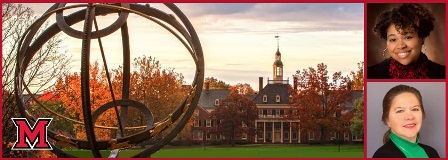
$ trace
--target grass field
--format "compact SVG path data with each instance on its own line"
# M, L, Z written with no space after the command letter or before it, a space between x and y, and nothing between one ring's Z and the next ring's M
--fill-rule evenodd
M166 147L160 150L151 156L153 158L340 158L344 157L355 158L362 158L364 154L363 145L341 145L340 153L337 145L264 145L243 145L241 146L232 147L220 146L207 146L204 150L204 146L180 147ZM67 150L67 153L81 157L92 157L91 152L86 150ZM130 157L142 151L138 149L131 149L129 150L124 150L120 152L119 157ZM110 153L108 151L101 152L104 158Z

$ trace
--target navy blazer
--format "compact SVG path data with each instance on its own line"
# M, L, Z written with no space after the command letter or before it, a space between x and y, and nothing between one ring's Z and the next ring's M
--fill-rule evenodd
M373 156L373 158L406 158L405 154L390 140L376 151ZM431 158L440 158L440 157L437 151L433 148L427 145L426 145L419 143L418 143L424 150L430 159Z

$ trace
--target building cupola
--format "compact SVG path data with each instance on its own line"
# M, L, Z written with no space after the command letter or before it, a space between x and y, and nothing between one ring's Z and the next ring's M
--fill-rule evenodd
M283 64L281 60L281 54L279 50L279 37L278 35L274 37L277 38L277 52L275 54L275 60L273 66L273 76L274 82L279 83L281 83L283 79Z

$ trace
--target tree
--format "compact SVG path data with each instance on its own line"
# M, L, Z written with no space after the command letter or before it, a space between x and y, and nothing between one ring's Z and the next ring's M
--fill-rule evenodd
M130 79L131 84L130 89L130 97L135 100L141 102L150 109L153 114L155 122L160 121L171 113L180 104L187 94L188 90L188 87L183 86L184 80L182 74L174 72L174 69L162 69L160 63L155 58L143 56L135 59L133 63L134 70L131 74ZM113 70L115 77L114 75L113 83L115 94L121 96L122 88L123 70L121 68ZM136 125L143 122L142 114L138 119L139 120L134 119L134 124L128 123L128 125Z
M344 118L341 118L341 112L344 108L344 105L351 101L351 92L347 86L349 79L348 77L343 77L339 71L334 73L331 81L329 81L327 67L324 63L317 64L317 70L311 67L307 70L297 71L295 75L297 79L297 91L294 95L295 100L291 108L298 111L291 113L291 118L300 120L300 126L303 131L308 132L320 131L320 139L321 143L325 142L328 132L337 132L342 130L341 126L346 123Z
M353 90L363 90L364 88L364 72L363 74L364 69L364 65L363 61L362 61L357 64L358 66L358 71L354 72L353 70L350 74L351 76L351 80L352 84L351 85Z
M66 107L65 114L78 120L82 122L84 121L82 106L81 91L81 81L79 73L72 73L58 79L55 86L55 92L64 106ZM96 62L90 66L90 82L90 101L92 113L102 105L112 101L112 99L107 82L104 68L100 68L99 64ZM95 124L103 126L117 126L118 123L114 109L109 109L101 115L98 119ZM75 137L79 139L86 139L85 129L83 124L73 124ZM102 129L96 129L95 133L99 140L104 140L109 139L114 134L109 131L111 130Z
M241 95L235 93L231 93L227 98L223 100L223 102L212 111L212 116L216 117L219 122L215 132L225 136L229 137L231 142L232 146L235 146L235 138L245 133L249 136L255 135L255 121L258 117L257 113L256 104L249 99Z
M168 116L180 104L187 94L188 88L183 86L183 76L177 73L172 69L161 69L159 62L153 58L144 56L134 59L132 71L130 75L129 99L143 103L152 113L154 117L154 121L157 122ZM66 108L66 114L83 122L81 103L80 76L76 73L72 73L58 79L55 89L59 97ZM90 97L92 112L99 108L103 104L113 101L107 78L105 69L96 62L90 66ZM128 107L127 118L122 127L131 126L147 126L146 122L147 118L138 110L131 106ZM112 70L111 75L112 89L116 100L122 99L123 73L123 67L119 67ZM107 126L118 126L118 120L114 109L109 109L101 114L96 122L96 125ZM109 139L115 137L116 133L115 130L95 129L95 135L101 139ZM74 130L76 138L85 139L85 130L82 124L74 124ZM144 128L140 129L126 130L124 136L143 130ZM118 106L120 110L123 108Z
M350 120L351 124L350 129L351 131L354 135L363 137L364 133L364 122L363 118L364 104L364 95L359 98L355 100L355 108L354 117Z
M211 87L208 89L229 89L230 87L230 85L221 80L219 80L213 77L206 77L204 81L205 83L209 83L209 87ZM205 89L206 85L205 86L204 84L203 89Z
M239 83L229 88L232 91L230 92L235 92L241 95L251 94L255 94L255 92L251 86L249 85L251 84L244 83L246 84Z
M37 156L38 152L27 151L11 154L8 151L8 143L15 141L16 137L15 132L10 132L15 129L15 128L11 120L12 117L20 117L17 111L17 105L15 102L13 94L14 73L16 65L17 49L19 46L18 42L25 31L38 17L36 16L31 8L25 7L20 4L2 3L2 95L3 99L2 108L2 129L3 133L2 138L4 142L2 146L3 150L3 157L30 157ZM68 65L71 58L61 52L60 44L61 40L58 36L55 36L46 43L40 50L36 52L29 65L24 76L24 81L29 87L34 89L34 93L41 93L49 87L53 85L54 81L51 81L56 77L68 71ZM46 24L41 28L46 28L47 24ZM37 33L43 33L40 29Z
M37 106L37 102L34 102L29 105L30 109L27 111L31 112L31 114L36 116L37 117L44 117L53 118L51 125L47 128L54 131L57 133L62 134L66 136L69 136L73 134L73 124L65 119L51 113L47 111L38 105ZM64 114L65 116L66 110L65 112L66 109L60 99L57 95L50 91L45 91L44 93L37 98L38 102L57 113ZM74 117L69 117L72 118Z

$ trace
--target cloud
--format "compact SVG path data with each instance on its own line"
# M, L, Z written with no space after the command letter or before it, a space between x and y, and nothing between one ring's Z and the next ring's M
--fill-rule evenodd
M234 4L228 3L201 3L187 4L183 3L185 4L176 4L183 12L189 16L199 17L205 15L225 15L238 14L250 11L252 9L258 4L254 3L232 3Z
M257 32L257 33L276 30L276 32L285 33L297 32L318 31L326 30L330 31L363 30L364 7L362 3L271 3L181 3L176 4L193 23L196 28L204 27L204 30L215 32ZM47 3L36 4L28 3L24 6L32 6L37 13L43 12L53 4ZM169 12L168 9L161 4L152 4L150 6Z

